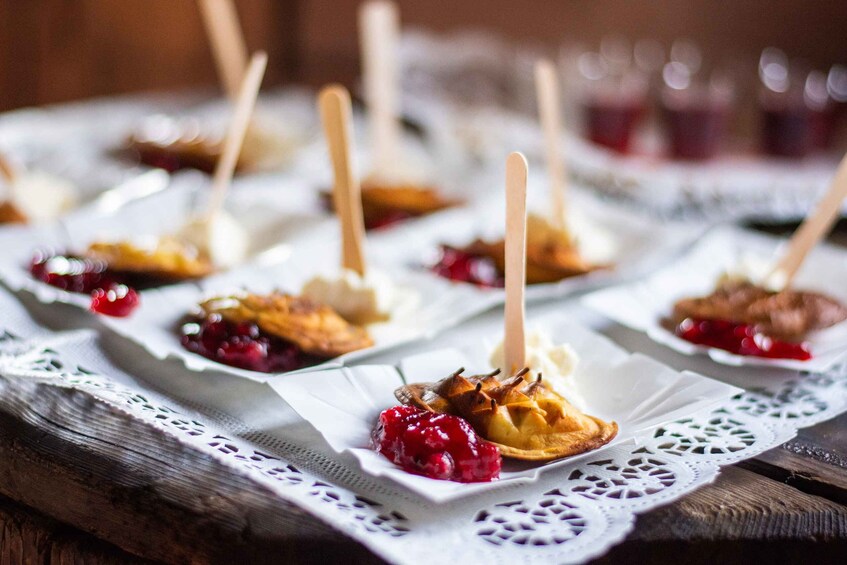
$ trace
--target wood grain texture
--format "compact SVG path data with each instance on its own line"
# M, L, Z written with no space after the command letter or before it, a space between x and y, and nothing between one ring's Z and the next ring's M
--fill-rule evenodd
M4 0L0 5L0 42L6 47L0 55L0 110L104 95L146 90L159 90L195 87L216 87L219 83L210 48L195 1L180 0ZM295 1L255 0L238 0L237 5L249 52L264 48L269 54L269 65L265 85L276 85L292 78L299 58L295 32L299 3Z
M107 456L114 448L115 414L84 395L72 393L61 402L61 413L86 413L103 424L95 435L74 429L73 419L58 421L47 418L38 401L16 413L0 412L0 494L113 544L137 556L168 563L316 563L331 559L347 559L369 563L375 559L364 549L298 508L283 502L257 484L242 477L222 474L221 464L186 447L178 460L158 458L161 442L169 443L169 449L179 448L173 441L140 424L120 442L120 456ZM195 473L214 470L223 478L205 491L197 488Z
M4 497L0 497L0 565L35 564L68 565L78 563L84 563L88 565L110 565L114 564L141 565L151 562L126 553L115 547L19 505Z

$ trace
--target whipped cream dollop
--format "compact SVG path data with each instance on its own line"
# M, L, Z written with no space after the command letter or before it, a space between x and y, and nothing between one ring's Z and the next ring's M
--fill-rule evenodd
M544 381L554 390L566 398L572 405L581 410L585 409L585 401L580 393L576 377L576 370L579 362L579 358L576 352L569 344L554 344L551 339L546 333L539 331L529 331L526 336L526 364L534 375L541 374ZM493 350L490 357L490 365L502 370L501 378L509 378L511 371L505 367L505 359L504 344L502 340Z
M739 283L748 282L772 291L778 291L785 287L785 275L779 272L771 274L773 267L772 261L750 254L744 254L738 261L719 276L717 283L718 287L728 283Z
M363 325L382 322L397 316L401 312L412 308L417 305L419 295L413 290L395 285L391 278L382 272L370 270L363 276L352 270L343 269L335 275L319 275L306 282L302 290L303 295L315 301L332 307L337 313L350 322L359 325Z
M78 190L76 186L66 179L40 171L28 171L17 174L10 184L6 186L6 198L30 221L45 221L54 219L72 209L78 201Z
M220 211L211 218L198 217L191 220L177 233L176 237L197 248L201 253L206 254L215 266L219 268L230 268L244 261L248 253L249 247L249 238L247 232L231 215L224 211Z

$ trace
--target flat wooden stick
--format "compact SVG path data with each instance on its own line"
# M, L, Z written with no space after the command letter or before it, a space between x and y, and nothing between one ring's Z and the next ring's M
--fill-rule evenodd
M535 81L540 122L544 133L547 165L550 184L553 225L563 230L566 229L566 204L567 176L566 167L561 150L562 120L560 106L561 102L555 67L549 60L543 59L536 62L535 69Z
M767 277L766 282L769 287L777 289L787 288L802 265L807 255L829 232L840 215L842 203L847 195L847 154L844 155L837 169L828 191L818 203L813 211L798 228L789 242L786 251Z
M399 13L395 3L387 0L375 0L364 3L359 10L360 43L363 69L363 77L369 122L373 156L373 173L377 176L394 168L397 148L401 137L398 120L399 106L397 67L397 49L399 30Z
M239 23L236 9L233 0L198 0L202 17L210 42L219 78L227 95L233 102L237 100L242 81L244 77L248 63L248 54L243 32Z
M253 112L266 67L267 63L267 53L258 51L252 58L239 90L234 112L224 143L222 153L216 165L212 182L212 192L206 218L210 220L216 216L223 207L227 190L229 189L241 149Z
M525 366L526 347L525 338L525 303L524 298L526 278L526 191L528 167L525 157L520 152L513 152L508 157L506 163L506 222L505 245L505 270L504 347L505 369L512 374Z
M334 175L334 206L341 225L342 239L342 268L353 270L363 277L366 271L364 255L364 226L360 186L352 168L352 137L351 133L352 113L350 94L342 85L328 85L321 90L318 96L318 103Z

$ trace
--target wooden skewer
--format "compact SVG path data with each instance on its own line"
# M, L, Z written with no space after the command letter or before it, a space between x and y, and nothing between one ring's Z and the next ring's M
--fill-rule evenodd
M550 183L553 225L562 230L566 229L566 205L567 175L565 163L560 150L562 127L559 90L555 67L549 60L543 59L537 62L535 66L535 81L540 121L544 133L547 165Z
M373 173L378 176L392 169L400 137L398 118L398 107L397 48L399 29L399 13L395 3L387 0L375 0L362 4L359 14L360 41L365 92L370 127L373 156Z
M840 162L828 191L818 203L813 211L798 228L792 237L784 254L766 278L766 283L770 288L779 289L787 288L802 265L807 255L829 232L840 214L842 202L847 196L847 154Z
M525 366L526 349L525 336L525 303L524 298L526 278L526 191L528 167L525 157L520 152L513 152L508 157L506 163L506 222L505 245L505 299L504 316L505 320L504 337L504 347L505 369L512 374Z
M248 53L242 30L239 24L236 8L232 0L198 0L202 17L211 45L214 59L217 67L219 78L227 95L233 102L237 100L242 81L245 75L248 62Z
M253 112L266 67L267 63L267 53L258 51L252 58L246 74L240 87L233 116L224 143L222 152L215 169L212 182L212 192L209 205L206 214L206 219L211 220L222 210L226 193L231 183L241 149Z
M366 268L363 249L364 237L364 226L360 186L352 168L352 137L351 133L352 113L350 94L342 85L328 85L321 90L318 96L319 108L327 142L334 175L334 206L341 225L342 237L342 268L353 270L361 276L365 274Z

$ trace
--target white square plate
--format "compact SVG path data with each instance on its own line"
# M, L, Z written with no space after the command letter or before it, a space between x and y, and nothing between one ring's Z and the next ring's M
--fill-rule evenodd
M662 325L662 319L670 315L675 302L685 297L701 296L710 293L721 274L737 265L743 258L753 256L767 260L773 260L783 240L737 228L724 227L713 230L683 257L643 280L595 292L584 297L582 302L622 325L644 332L655 341L686 355L705 354L718 363L736 366L751 366L774 367L819 372L827 370L847 353L847 321L809 336L808 340L813 356L810 360L771 359L737 355L720 349L693 344L676 336ZM823 245L811 251L793 284L796 288L823 292L847 305L847 251Z
M619 423L619 434L613 441L598 450L546 464L505 461L499 481L467 484L431 479L406 472L370 448L370 435L380 411L399 404L393 391L405 383L438 381L463 366L467 374L475 374L490 370L487 358L493 341L477 336L461 349L438 350L409 357L401 361L399 369L389 365L352 367L307 374L292 375L271 382L270 386L296 411L316 428L335 451L352 453L366 474L388 478L431 501L444 502L490 490L506 484L524 484L536 480L540 474L620 444L650 437L653 430L668 422L699 411L713 408L716 404L741 392L739 388L690 372L678 372L642 355L628 353L601 335L553 316L546 316L530 326L547 332L555 343L570 343L581 357L577 372L578 391L583 397L589 414Z

